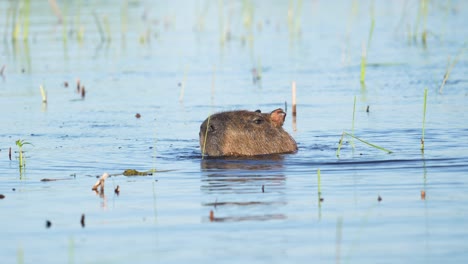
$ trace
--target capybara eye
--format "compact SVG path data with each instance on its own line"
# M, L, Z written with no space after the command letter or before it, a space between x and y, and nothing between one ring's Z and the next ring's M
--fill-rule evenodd
M255 124L259 124L263 123L263 119L255 119L254 122Z

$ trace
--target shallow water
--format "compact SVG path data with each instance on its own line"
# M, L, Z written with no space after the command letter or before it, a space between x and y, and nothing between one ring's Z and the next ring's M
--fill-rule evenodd
M304 1L299 8L296 2L228 2L192 1L167 4L141 1L103 2L74 1L58 4L65 22L61 25L48 4L37 2L31 3L28 41L11 41L13 9L25 7L5 0L0 5L0 38L0 66L6 65L0 84L1 125L0 130L0 193L6 197L0 200L0 257L4 263L102 263L133 262L300 263L309 261L351 263L462 263L468 259L468 146L464 140L468 133L467 56L463 53L451 72L443 91L439 92L449 56L453 60L466 41L468 6L463 0L428 4L426 47L420 39L423 25L417 18L420 1L374 2L375 26L368 51L365 86L359 82L362 42L367 45L373 1ZM244 109L269 111L284 106L286 101L288 116L284 127L298 141L299 153L256 159L202 159L198 145L198 127L208 115L221 110ZM146 171L154 168L159 171L151 176L128 177L120 175L107 179L103 196L90 191L97 177L104 173L118 174L127 169ZM356 95L354 134L367 141L391 150L389 154L347 137L337 159L336 152L342 131L352 132L353 102ZM296 131L291 121L291 81L297 82L298 98ZM420 150L424 88L428 88L424 153ZM19 168L17 138L34 144L24 146L26 167L21 174ZM106 19L109 25L110 41L102 41L93 13L99 18L106 39ZM76 93L76 78L86 87L85 99ZM252 68L261 69L262 77L259 82L252 82ZM40 84L46 86L48 104L41 104ZM322 172L320 185L323 202L318 202L318 168ZM419 32L417 38L408 37L408 28ZM117 184L120 188L119 196L113 192ZM83 213L86 226L79 224ZM230 39L221 38L230 31ZM61 180L42 182L44 178ZM7 157L11 146L12 160Z

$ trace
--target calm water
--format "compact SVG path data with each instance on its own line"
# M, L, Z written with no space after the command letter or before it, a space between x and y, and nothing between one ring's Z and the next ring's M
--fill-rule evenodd
M0 81L0 193L6 197L0 200L0 257L3 263L108 263L149 262L172 263L308 263L312 261L330 263L462 263L468 260L468 135L468 60L463 48L468 35L468 5L464 1L428 2L426 14L419 1L254 1L177 1L170 4L154 1L83 1L58 1L56 11L46 2L32 1L30 8L24 1L1 1L0 6L0 66L5 65ZM244 109L269 111L285 105L289 104L285 128L298 141L299 153L261 159L201 159L198 138L199 125L208 115L221 110ZM127 169L146 171L154 168L159 171L152 176L138 177L115 176L107 179L103 196L90 191L97 177L106 172L117 175ZM394 152L388 154L347 137L338 159L335 154L343 131L352 132L354 96L356 100L354 135ZM291 110L291 81L297 82L298 105L297 130L293 129ZM424 88L428 89L424 154L420 150ZM367 47L367 66L365 86L360 83L360 65L363 42ZM17 139L33 143L24 146L26 167L20 174ZM448 58L457 60L441 93L439 89L445 74ZM42 83L47 91L48 103L42 105L39 87ZM85 99L76 93L76 79L86 88ZM318 202L318 168L321 172L322 203ZM261 81L253 83L252 68L262 73ZM19 28L18 41L11 41L15 22ZM22 39L28 18L29 23L28 41ZM425 28L428 32L425 45L420 37ZM371 39L368 43L372 18L375 24ZM85 217L85 228L79 223L83 213ZM120 195L113 193L117 184L120 188ZM61 180L41 182L45 178ZM11 146L12 160L7 157Z

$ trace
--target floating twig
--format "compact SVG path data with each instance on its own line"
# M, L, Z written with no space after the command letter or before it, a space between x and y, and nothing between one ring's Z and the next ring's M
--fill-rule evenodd
M81 216L80 223L83 228L85 227L85 214L82 214Z
M214 221L215 220L214 215L214 214L213 210L210 210L210 216L209 214L210 221Z
M57 16L59 24L60 23L64 22L63 21L63 16L57 3L56 0L49 0L49 3L52 9L54 14Z
M92 189L93 191L97 191L98 187L102 188L101 189L101 192L104 188L104 184L105 180L109 177L109 174L108 173L104 173L93 186Z
M77 89L76 91L78 92L76 93L80 93L80 87L81 87L80 83L80 79L78 77L77 82L77 87L76 85Z
M39 181L44 182L58 181L67 180L73 180L69 178L44 178Z
M81 95L82 99L84 99L86 94L86 91L84 86L81 86Z

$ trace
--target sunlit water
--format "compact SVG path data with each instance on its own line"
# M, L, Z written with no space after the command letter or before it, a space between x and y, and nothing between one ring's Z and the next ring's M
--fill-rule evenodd
M467 38L468 6L464 1L429 2L426 21L423 14L418 18L421 1L337 1L269 2L191 1L166 4L141 1L58 3L64 23L60 24L47 1L31 3L28 41L12 41L13 13L20 22L24 2L4 1L0 3L1 25L0 67L6 65L0 81L0 193L6 197L0 201L0 257L3 263L125 263L133 262L190 263L308 263L312 262L361 263L462 263L468 259L468 121L467 58L465 52L457 57ZM288 114L284 128L298 141L299 153L258 159L202 159L198 143L198 127L208 115L221 110L244 109L269 111L286 105ZM90 189L103 172L118 174L127 169L146 171L153 168L160 171L151 176L128 177L120 175L107 179L104 194L98 195ZM366 85L360 84L360 67L363 42L367 46L373 12L375 25L367 55ZM390 150L390 155L346 136L338 159L336 151L343 131ZM293 129L291 109L291 81L297 82L297 130ZM20 174L17 139L33 143L24 147L26 168ZM424 88L428 89L424 153L421 149ZM458 60L440 94L440 88L449 58ZM75 92L77 78L86 89L85 99ZM47 91L47 104L42 104L39 87L42 83ZM253 83L252 68L261 69L262 79ZM321 172L321 204L318 200L318 168ZM424 21L428 32L426 45L421 41ZM93 13L104 30L100 34ZM353 131L353 110L354 96L356 103ZM113 193L117 184L120 188L120 195ZM80 224L81 214L85 215L84 227ZM61 180L43 182L44 178ZM12 160L7 157L11 146Z

